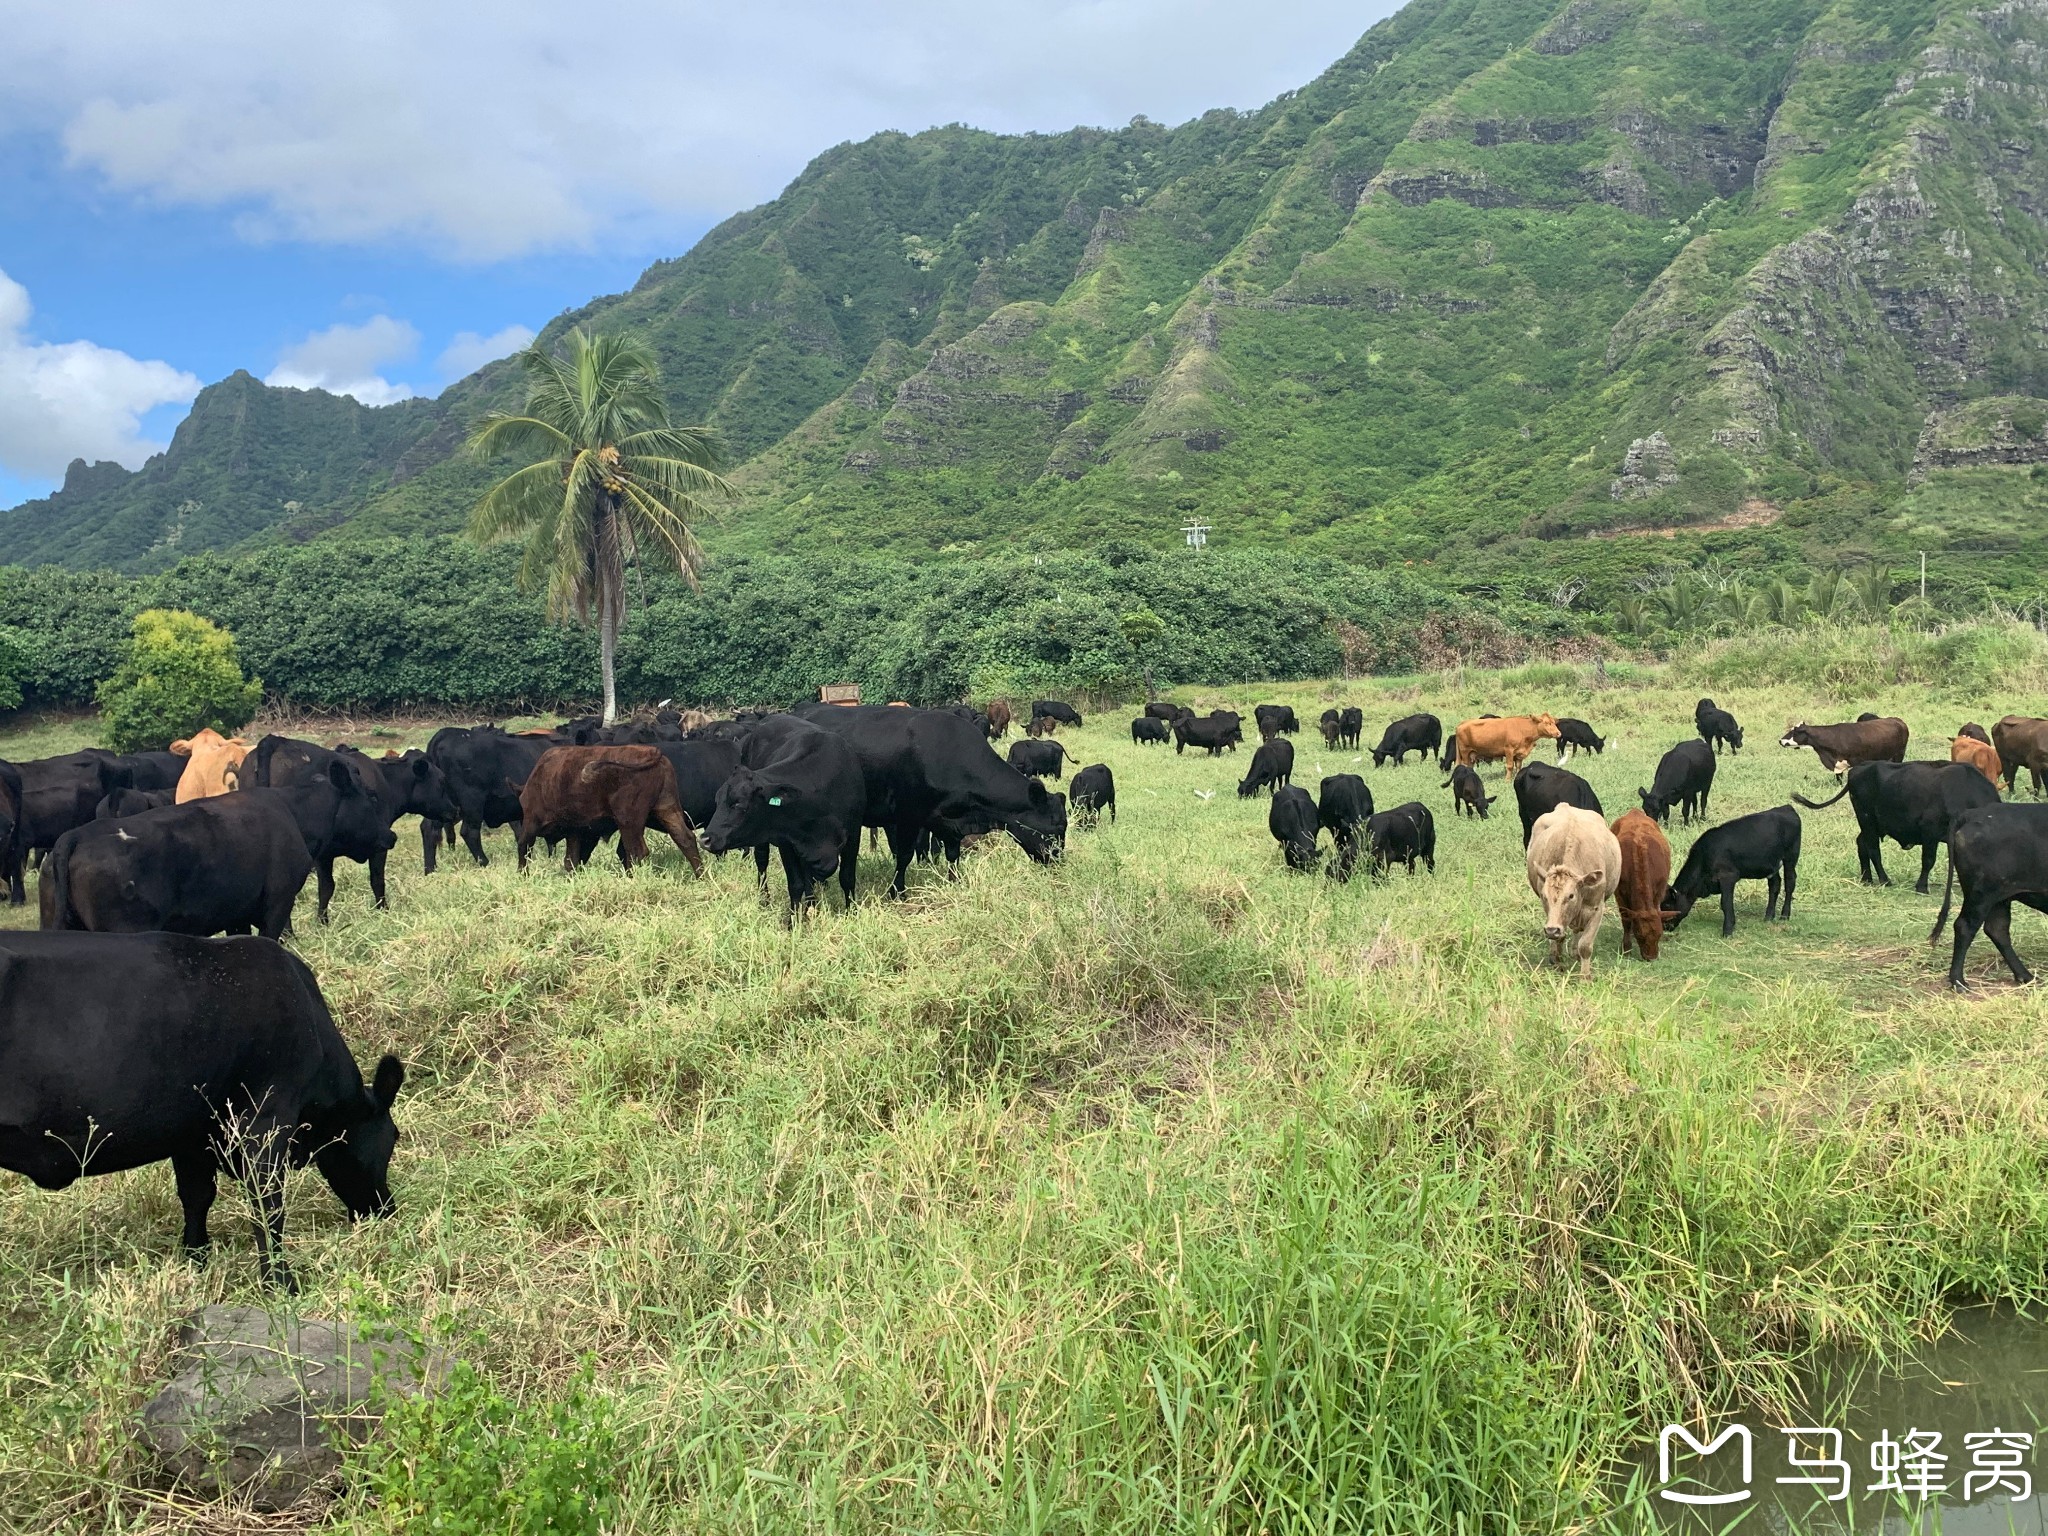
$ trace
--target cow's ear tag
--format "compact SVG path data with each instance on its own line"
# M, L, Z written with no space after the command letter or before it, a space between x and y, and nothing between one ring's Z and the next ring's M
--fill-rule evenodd
M768 802L769 805L778 807L783 804L783 797L778 795L769 797Z

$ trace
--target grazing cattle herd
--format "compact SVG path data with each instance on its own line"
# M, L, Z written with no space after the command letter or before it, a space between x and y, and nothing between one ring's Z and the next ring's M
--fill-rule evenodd
M317 877L316 920L328 921L339 859L364 863L379 907L398 820L419 817L425 872L458 837L481 867L487 829L512 827L522 871L537 840L575 870L613 836L625 870L648 858L647 829L665 832L699 876L703 858L750 849L764 893L771 853L781 856L792 922L815 910L835 875L845 904L855 901L862 831L888 841L898 898L914 860L958 862L964 847L1000 832L1041 865L1061 859L1070 832L1118 820L1113 770L1074 756L1058 733L1084 726L1071 704L1040 699L1004 759L995 749L1014 723L1007 703L934 709L818 703L721 719L669 710L614 728L586 718L536 732L449 726L419 750L377 756L272 734L252 743L205 730L160 752L87 751L0 766L0 865L14 903L26 902L24 870L37 863L39 931L0 938L0 1164L48 1187L164 1159L173 1162L189 1250L202 1252L217 1173L247 1181L264 1217L264 1271L285 1284L279 1170L313 1162L354 1218L385 1213L401 1065L387 1055L366 1085L305 964L280 946L308 877ZM1456 814L1489 819L1484 766L1499 763L1518 810L1526 873L1553 962L1588 977L1607 903L1619 913L1621 953L1653 962L1699 900L1718 893L1724 938L1735 930L1737 884L1764 881L1766 922L1792 917L1803 828L1793 804L1710 824L1709 798L1722 757L1740 758L1744 732L1731 713L1701 698L1691 738L1670 746L1634 806L1611 823L1597 793L1564 762L1612 743L1585 720L1540 713L1445 722L1424 712L1392 720L1370 752L1374 770L1435 763ZM2048 911L2048 807L2005 802L2024 768L2038 796L2048 767L2048 720L2014 716L1958 730L1946 761L1908 761L1905 722L1871 715L1841 724L1791 724L1779 744L1810 749L1843 784L1828 800L1792 799L1811 812L1850 799L1861 880L1885 885L1884 840L1921 852L1917 891L1927 893L1938 852L1950 853L1936 940L1961 890L1949 976L1959 991L1973 938L1986 931L2016 981L2032 978L2010 942L2012 902ZM1291 706L1261 705L1239 799L1269 794L1267 825L1286 870L1319 871L1327 832L1335 880L1437 871L1435 813L1418 799L1381 809L1360 772L1323 774L1316 795L1294 782L1298 720ZM1151 703L1129 726L1133 745L1197 746L1212 758L1246 744L1240 713ZM1317 723L1325 750L1358 749L1362 710L1326 709ZM1677 867L1665 830L1673 813L1700 831ZM1558 742L1557 762L1531 760L1544 739Z

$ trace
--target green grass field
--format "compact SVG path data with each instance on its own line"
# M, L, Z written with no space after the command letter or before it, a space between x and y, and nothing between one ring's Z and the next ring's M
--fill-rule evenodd
M259 1297L253 1237L225 1197L211 1267L186 1267L167 1167L91 1181L55 1195L0 1181L0 1530L540 1530L515 1512L462 1524L462 1479L587 1477L612 1498L615 1531L1524 1531L1629 1523L1610 1503L1612 1469L1667 1418L1782 1401L1798 1356L1824 1343L1899 1350L1968 1298L2048 1302L2048 1070L2040 995L2010 988L1988 942L1972 953L1973 997L1951 998L1913 855L1888 855L1894 888L1858 885L1848 804L1809 816L1794 920L1766 927L1761 884L1744 885L1732 940L1703 908L1649 965L1621 958L1610 912L1589 983L1548 970L1510 796L1484 825L1454 817L1434 765L1380 769L1319 747L1311 722L1330 701L1362 704L1370 742L1395 714L1553 709L1615 735L1605 756L1575 763L1617 816L1689 723L1698 689L1646 667L1497 673L1189 693L1195 704L1291 701L1304 719L1295 780L1360 770L1383 808L1416 797L1438 813L1438 873L1339 883L1287 873L1256 803L1233 793L1247 761L1132 747L1123 708L1062 737L1118 775L1121 820L1072 835L1064 864L1042 870L1004 839L970 853L957 884L920 867L906 903L885 902L886 861L863 861L863 900L790 929L738 857L694 881L672 849L629 879L608 852L574 879L543 863L518 876L502 830L485 871L458 854L426 879L407 823L383 915L350 865L327 929L302 905L298 938L361 1061L394 1049L408 1062L392 1220L351 1229L316 1174L294 1178L288 1238L308 1314L389 1317L456 1344L512 1407L504 1437L411 1424L435 1456L374 1459L337 1501L266 1518L192 1509L153 1491L126 1427L162 1366L173 1320L208 1299ZM1812 755L1775 746L1788 720L1899 712L1925 758L1964 720L2048 712L2048 692L1949 682L1852 695L1716 687L1752 744L1719 766L1715 820L1833 790ZM54 721L0 742L0 756L59 750L87 739L90 721ZM2048 924L2022 913L2017 946L2048 965Z

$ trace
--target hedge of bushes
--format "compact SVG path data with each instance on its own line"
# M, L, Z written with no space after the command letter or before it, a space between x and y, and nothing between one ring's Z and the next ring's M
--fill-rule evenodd
M1135 545L1074 554L915 564L886 558L735 558L714 566L699 593L666 576L638 576L620 654L621 698L723 704L794 701L825 681L858 681L869 696L928 703L969 696L1131 688L1139 663L1117 625L1122 613L1148 606L1167 624L1150 657L1161 685L1405 670L1460 660L1495 660L1576 636L1576 620L1554 609L1480 608L1403 568L1369 571L1263 553L1154 552ZM29 703L83 704L117 664L135 613L157 607L189 609L232 630L243 662L275 698L310 708L389 709L433 705L479 710L584 703L596 694L595 638L584 630L547 623L538 598L516 590L514 552L442 539L368 543L317 543L238 558L194 557L161 574L138 577L46 567L0 569L0 625L25 657L22 685Z

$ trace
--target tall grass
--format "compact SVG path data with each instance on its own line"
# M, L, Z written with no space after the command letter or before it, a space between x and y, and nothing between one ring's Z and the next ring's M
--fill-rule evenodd
M1439 874L1338 884L1285 872L1255 805L1231 793L1242 764L1131 747L1122 717L1090 722L1071 748L1116 769L1122 814L1045 871L1005 844L971 854L957 884L921 871L905 904L868 900L789 930L738 859L694 883L670 855L638 875L455 865L427 880L406 848L385 915L345 876L333 926L299 935L360 1057L395 1048L410 1062L392 1220L351 1229L315 1179L294 1181L289 1239L311 1314L385 1315L456 1343L526 1422L573 1439L587 1358L604 1405L602 1468L618 1531L1565 1531L1610 1520L1611 1470L1657 1423L1787 1397L1800 1354L1826 1341L1900 1350L1964 1296L2048 1302L2048 1033L2030 992L1950 999L1924 941L1930 899L1856 885L1850 821L1810 817L1797 916L1770 928L1746 886L1734 939L1688 923L1653 966L1619 960L1611 921L1589 984L1547 972L1510 803L1485 824L1453 819L1433 765L1376 770L1302 739L1295 779L1360 770L1384 805L1417 797L1439 809ZM258 1297L251 1242L225 1218L210 1269L183 1266L168 1173L156 1168L50 1193L0 1183L0 1526L29 1530L173 1529L193 1520L155 1490L125 1427L163 1361L170 1322L209 1297ZM1410 710L1576 713L1616 737L1605 756L1576 763L1617 815L1689 722L1695 681L1574 669L1219 692L1201 702L1356 700L1373 728ZM2042 692L1892 686L1867 697L1928 739L1965 713L2048 712ZM1765 746L1721 763L1717 820L1824 781L1811 757ZM1716 685L1716 698L1767 731L1809 702L1796 688ZM369 1478L293 1519L395 1530ZM2016 942L2048 949L2023 916Z
M1709 688L1799 686L1844 699L1872 689L1903 686L1928 688L1945 698L2009 688L2038 693L2048 686L2048 638L2030 624L2002 620L1953 625L1926 631L1899 625L1811 624L1795 631L1769 630L1709 641L1696 652L1676 658L1673 677Z

